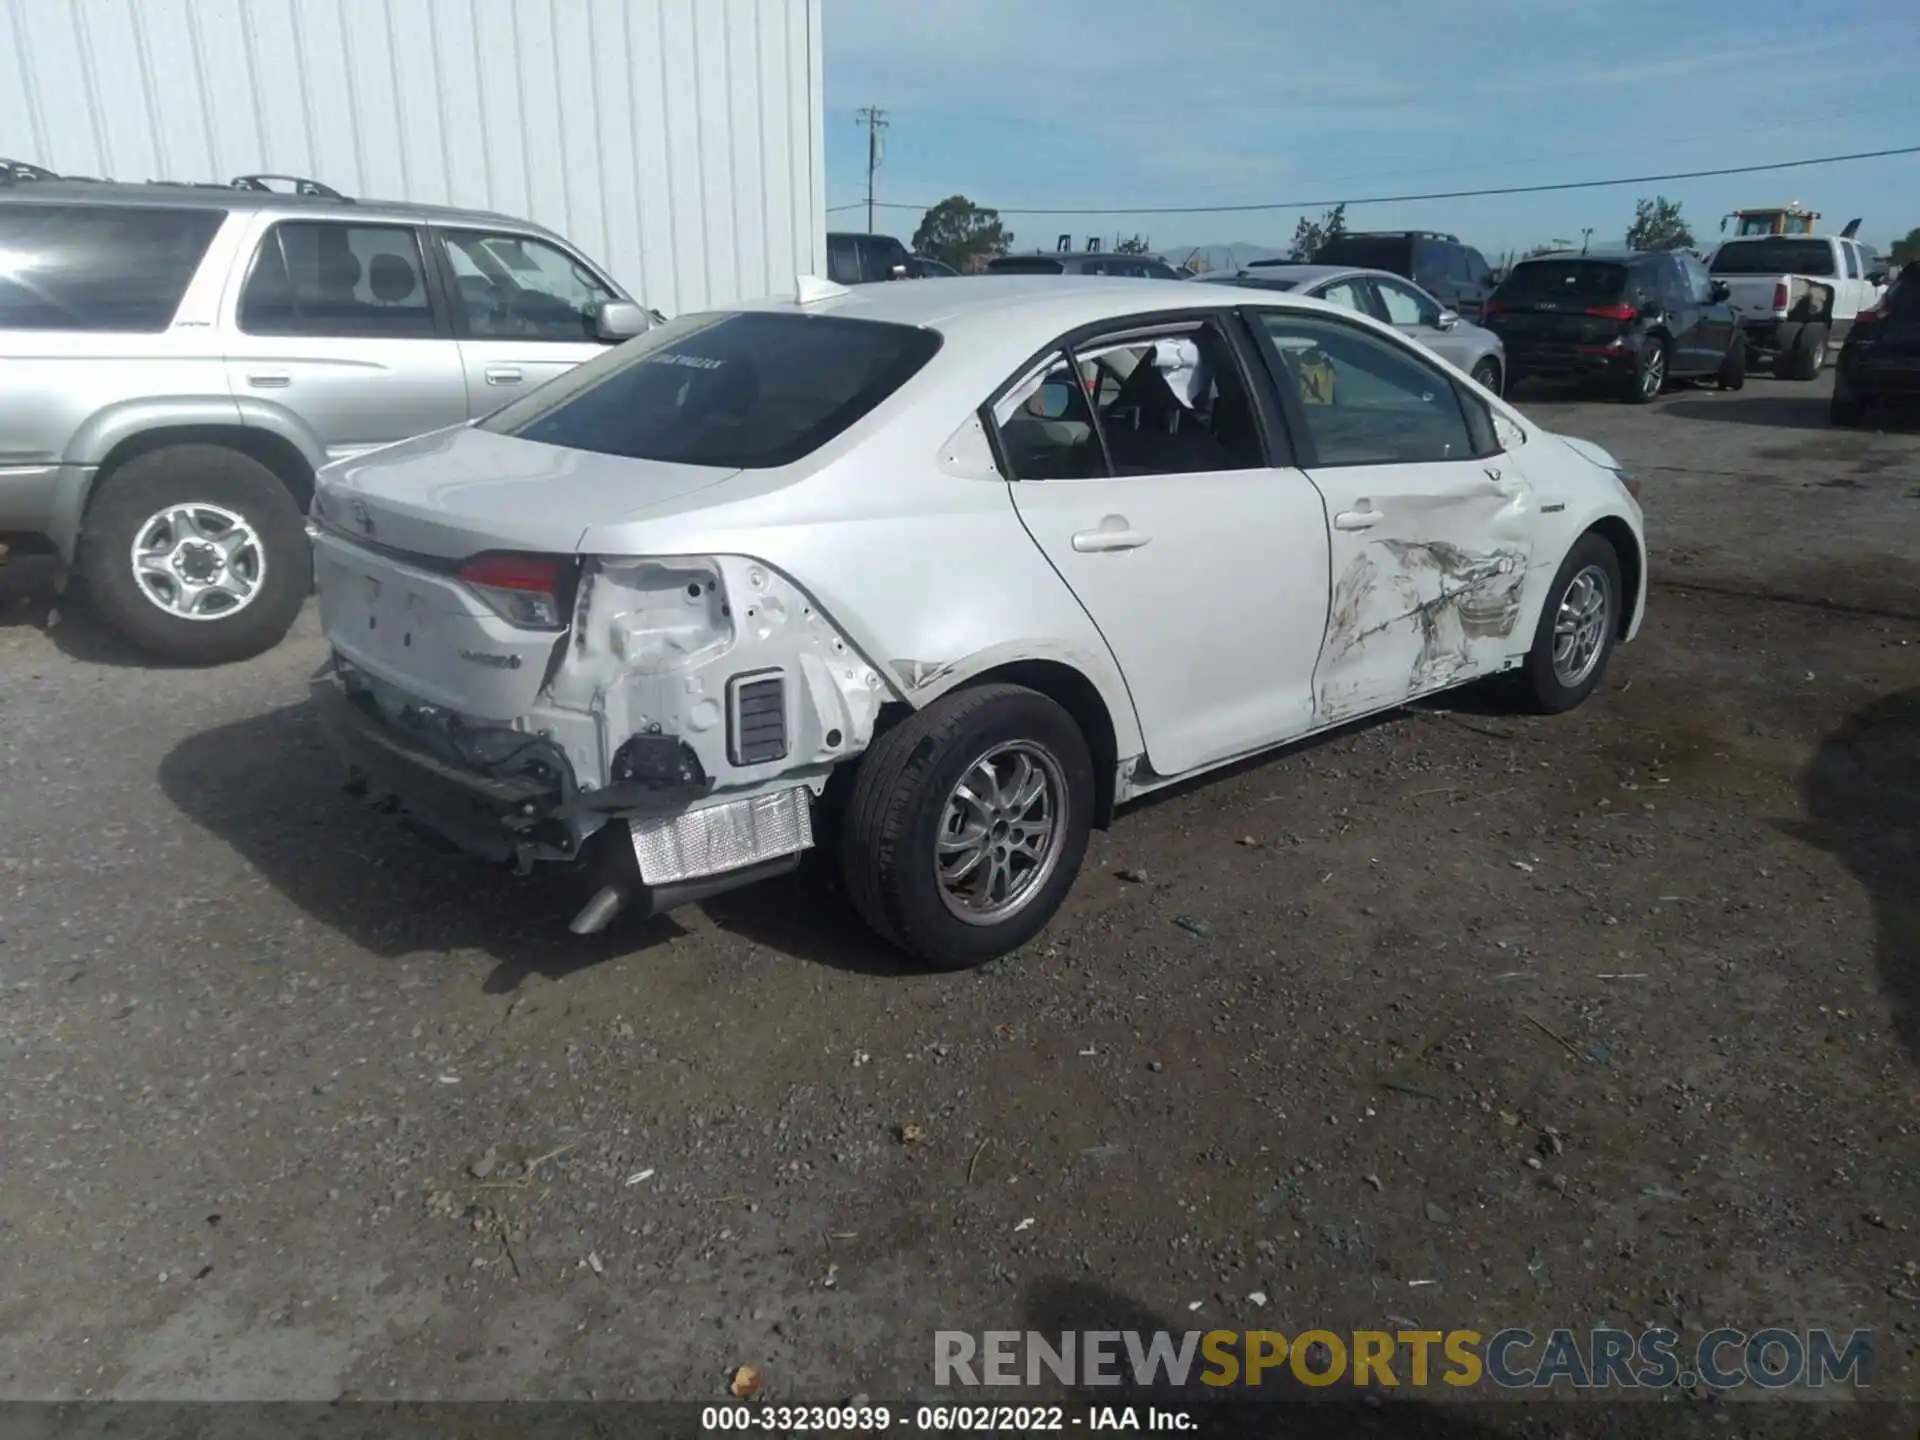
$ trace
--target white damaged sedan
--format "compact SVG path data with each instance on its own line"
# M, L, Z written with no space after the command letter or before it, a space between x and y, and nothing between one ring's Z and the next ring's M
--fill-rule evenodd
M1310 298L1169 282L1003 277L844 289L807 278L793 298L679 318L609 352L481 420L338 463L321 474L311 516L322 623L333 653L314 695L355 777L469 851L518 866L591 866L602 883L573 928L592 932L626 907L657 911L792 868L816 842L833 852L860 913L885 938L933 965L965 967L1008 952L1041 931L1076 878L1091 830L1143 793L1443 688L1502 674L1517 704L1561 712L1585 700L1642 619L1647 565L1636 483L1601 449L1548 433L1386 325Z

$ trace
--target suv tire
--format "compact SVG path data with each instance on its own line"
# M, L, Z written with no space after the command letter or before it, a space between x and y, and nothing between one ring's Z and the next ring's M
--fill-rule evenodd
M110 626L149 653L169 661L203 666L242 660L273 648L289 630L311 586L311 554L300 513L282 480L263 464L237 451L216 444L190 443L154 450L127 461L99 486L92 500L79 541L76 570L90 600ZM200 588L204 619L184 613L191 588ZM150 556L147 581L136 570L136 545Z
M1668 342L1658 335L1649 335L1643 339L1641 348L1635 358L1624 396L1631 404L1652 404L1659 396L1670 378Z
M1075 721L1061 706L1038 692L1010 684L988 684L953 692L885 731L859 762L841 836L841 861L850 897L863 919L884 938L931 966L949 970L973 967L1014 950L1045 928L1074 882L1088 846L1094 797L1093 768L1087 744ZM1010 881L1000 908L972 882L975 875L994 882L996 865ZM945 853L955 876L943 880L940 857ZM1026 843L1045 825L1037 846Z

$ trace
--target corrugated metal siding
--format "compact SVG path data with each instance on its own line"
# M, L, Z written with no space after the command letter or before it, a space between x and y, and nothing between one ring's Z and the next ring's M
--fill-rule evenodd
M352 195L492 209L538 221L573 239L648 303L670 313L791 288L795 274L825 270L819 0L0 0L0 154L70 173L122 179L226 180L237 174L279 172L311 176Z

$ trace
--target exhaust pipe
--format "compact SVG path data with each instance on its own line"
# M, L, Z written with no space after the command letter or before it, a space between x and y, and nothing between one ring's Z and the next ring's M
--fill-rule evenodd
M570 922L569 930L576 935L589 936L602 932L625 907L628 901L628 894L624 889L611 885L599 889Z

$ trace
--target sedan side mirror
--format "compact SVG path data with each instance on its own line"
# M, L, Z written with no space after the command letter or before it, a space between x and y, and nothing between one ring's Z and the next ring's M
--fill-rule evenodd
M619 343L645 332L651 324L648 314L640 305L628 300L605 300L596 305L593 315L594 334L600 341Z
M1730 297L1730 287L1727 282L1716 280L1711 283L1711 297L1716 302L1724 302Z
M1442 330L1451 330L1459 325L1462 317L1459 313L1451 309L1442 309L1436 318L1436 327Z

